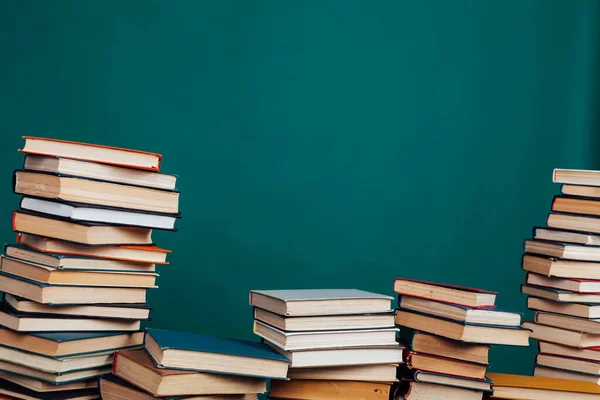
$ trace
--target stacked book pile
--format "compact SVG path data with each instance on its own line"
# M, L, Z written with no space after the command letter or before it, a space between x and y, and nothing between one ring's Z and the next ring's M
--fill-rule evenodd
M539 353L536 359L535 376L561 378L600 383L600 171L564 170L554 170L554 182L562 184L562 194L554 197L546 227L536 227L533 231L533 238L525 241L522 267L527 272L526 281L521 291L528 296L528 307L536 312L535 321L524 324L533 330L532 337L539 340Z
M270 398L314 400L322 399L367 400L378 399L385 400L389 398L391 386L397 379L397 368L403 359L403 347L396 341L397 329L394 325L394 314L391 308L392 297L353 289L341 290L274 290L254 291L250 292L250 303L254 308L254 331L267 344L290 360L291 366L288 375L289 381L271 381Z
M396 323L401 329L401 336L410 350L406 359L406 367L400 375L402 379L395 389L395 397L416 400L438 398L448 400L481 400L485 392L491 392L491 381L486 378L489 345L502 345L528 346L530 331L521 327L521 314L495 309L496 293L488 291L406 279L397 279L394 284L394 291L399 294L399 306L396 316Z
M227 400L257 400L257 394L267 392L267 378L276 379L286 379L289 364L288 360L265 344L196 334L154 329L147 329L144 349L135 351L119 351L115 358L113 371L114 375L105 375L100 380L100 391L103 400L149 400L159 398L166 400L202 399Z
M146 303L147 289L156 287L156 264L166 263L166 251L155 247L151 237L153 229L173 229L177 218L179 193L175 189L176 176L158 173L161 157L157 154L48 139L26 137L24 167L14 172L14 192L23 196L18 210L13 213L12 225L18 236L17 243L6 245L0 260L0 290L5 294L0 306L0 395L20 399L98 399L98 376L110 372L115 350L139 347L143 342L143 334L140 330L141 322L149 318L150 307Z

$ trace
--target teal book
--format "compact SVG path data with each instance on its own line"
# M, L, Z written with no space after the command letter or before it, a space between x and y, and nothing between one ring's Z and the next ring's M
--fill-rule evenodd
M180 369L201 372L206 372L274 379L287 379L289 360L269 346L263 343L198 334L147 328L145 343L146 350L155 364L159 368Z

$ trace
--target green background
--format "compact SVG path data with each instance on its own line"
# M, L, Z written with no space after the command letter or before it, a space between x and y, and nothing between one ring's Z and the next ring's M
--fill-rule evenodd
M179 233L156 233L157 244L172 249L171 265L161 267L160 289L152 292L153 326L246 338L252 338L252 318L247 296L250 289L353 287L390 294L394 277L407 277L474 286L500 291L499 306L525 311L525 297L518 292L524 275L519 266L523 239L529 236L533 225L542 225L557 187L550 182L553 167L598 168L598 2L553 0L499 1L310 1L256 0L182 1L0 1L0 148L2 238L11 242L10 215L18 200L11 192L11 171L21 165L21 135L37 135L163 152L163 171L180 174L182 220ZM497 347L492 354L492 370L531 374L534 350Z

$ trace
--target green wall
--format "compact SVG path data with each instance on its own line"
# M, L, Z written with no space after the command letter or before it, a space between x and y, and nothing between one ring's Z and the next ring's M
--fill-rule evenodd
M4 190L0 205L4 240L12 241L9 219L18 197L11 195L11 171L20 166L21 135L37 135L145 149L164 153L164 171L180 174L182 219L179 233L157 233L157 243L173 250L172 264L161 269L160 288L149 297L155 307L152 326L252 338L252 319L247 297L249 289L331 287L354 287L390 294L394 277L410 277L500 290L499 306L524 311L526 298L519 294L521 245L535 223L542 225L556 187L550 182L553 167L598 168L597 78L599 5L598 1L352 1L221 0L217 1L0 1L0 168ZM534 350L495 348L492 369L530 374Z

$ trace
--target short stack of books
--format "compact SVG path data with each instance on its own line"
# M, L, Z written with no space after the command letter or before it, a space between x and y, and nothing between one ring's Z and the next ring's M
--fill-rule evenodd
M289 364L289 360L265 344L203 335L155 329L147 329L144 350L130 351L119 351L116 356L112 375L103 376L100 381L100 390L103 400L125 400L178 399L257 400L257 394L267 392L267 378L276 379L286 379Z
M401 380L395 389L395 397L416 400L438 398L448 400L481 400L485 392L491 392L491 381L486 378L489 345L502 345L529 346L529 331L521 326L521 314L496 309L495 304L497 293L483 290L407 279L397 279L394 284L394 291L399 294L399 306L396 316L396 323L401 329L401 336L410 351L406 358L406 367L401 375Z
M403 347L396 341L397 329L394 325L394 313L391 307L392 297L353 289L319 290L258 290L250 292L250 303L254 308L254 332L267 344L290 360L289 381L271 381L270 398L312 400L328 399L363 400L388 400L392 383L397 380L397 367L403 360Z
M165 264L167 251L154 246L151 238L153 229L173 230L178 214L179 193L175 190L176 176L158 173L161 158L158 154L50 139L25 137L23 170L14 171L13 190L23 196L18 210L13 213L12 226L17 233L17 243L6 245L0 260L0 289L5 295L0 307L0 396L23 399L98 399L98 376L110 372L115 350L141 347L144 334L140 330L141 322L149 318L150 307L146 303L147 289L156 287L156 264Z
M534 375L542 377L571 379L600 383L600 171L566 170L554 170L554 182L562 184L561 195L554 197L546 227L534 227L533 238L525 241L522 268L527 272L526 281L521 291L528 296L528 307L536 312L535 321L524 324L534 331L531 337L539 340L539 348Z

